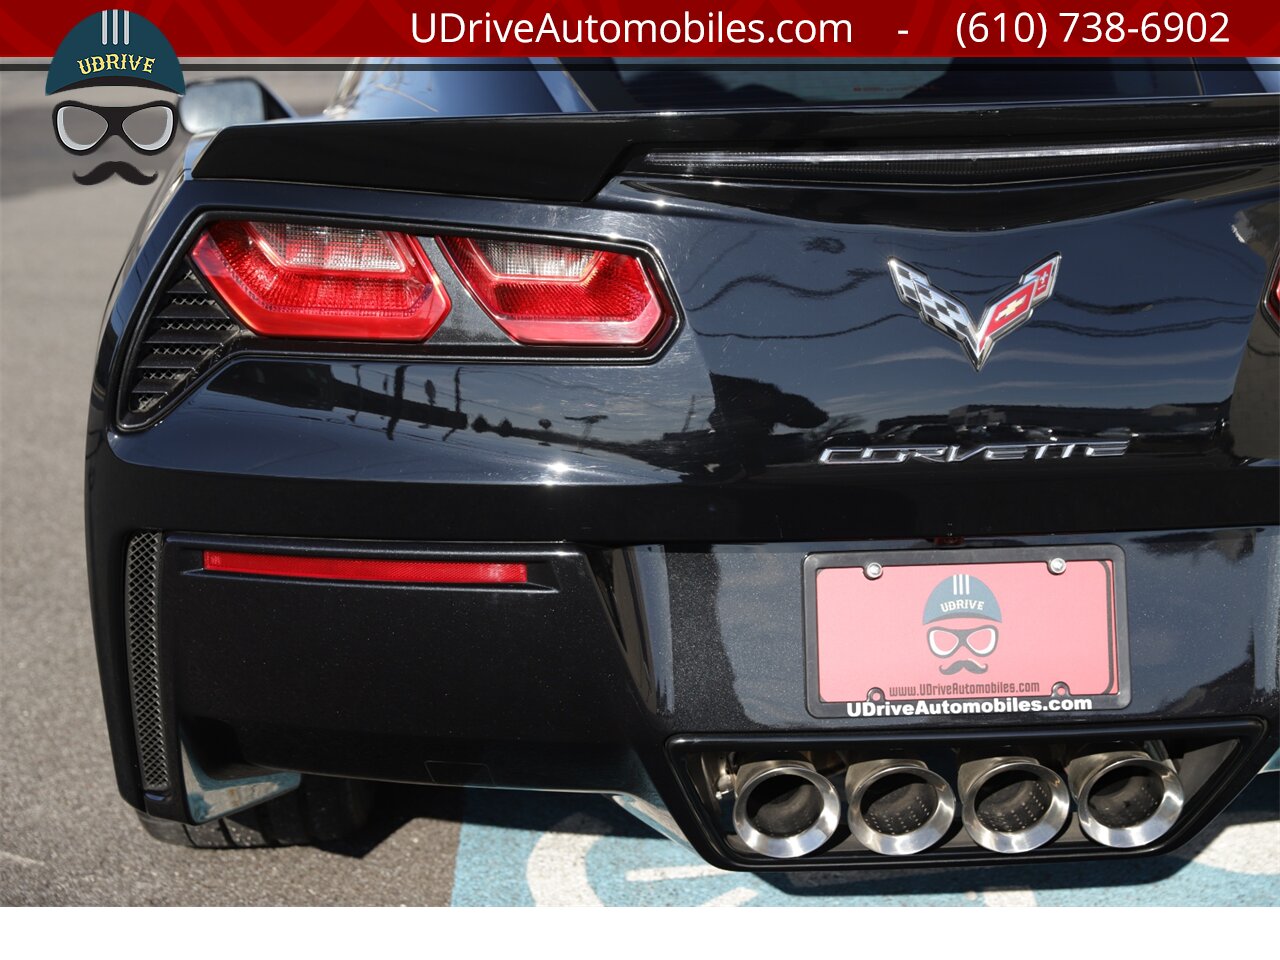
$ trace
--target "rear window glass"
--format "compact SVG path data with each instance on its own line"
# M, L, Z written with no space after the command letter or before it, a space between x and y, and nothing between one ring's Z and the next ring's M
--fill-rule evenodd
M801 64L770 61L724 64L682 60L638 61L621 59L571 64L571 71L598 110L725 108L749 108L894 102L992 102L1186 97L1207 92L1193 60L1069 60L1036 61L960 59L902 60L877 63L853 60L811 60Z

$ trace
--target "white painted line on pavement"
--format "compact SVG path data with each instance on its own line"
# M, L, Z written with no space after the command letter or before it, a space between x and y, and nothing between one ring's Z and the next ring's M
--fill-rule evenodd
M701 907L737 907L757 897L759 892L743 887L739 887L705 902Z
M601 838L605 825L592 817L576 813L565 819L539 838L527 862L526 879L535 906L604 906L592 888L587 874L586 857L590 850Z
M653 882L678 879L700 878L727 875L731 871L726 871L709 864L695 864L636 869L626 871L625 880L632 882Z
M1038 905L1034 892L1025 888L1010 888L1012 889L990 890L984 891L982 898L986 907L1033 907Z
M3 860L25 866L45 866L44 862L25 857L6 851L0 850L0 860Z

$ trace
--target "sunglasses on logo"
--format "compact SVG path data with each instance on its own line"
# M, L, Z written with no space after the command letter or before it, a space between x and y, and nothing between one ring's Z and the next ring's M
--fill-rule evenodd
M981 626L976 628L955 630L946 628L931 628L928 632L928 640L929 646L934 655L944 658L953 655L962 644L977 656L987 656L995 649L998 639L997 627L991 626Z
M175 112L171 104L164 101L155 101L135 106L112 107L91 105L75 101L64 101L55 106L53 115L55 130L60 144L70 153L82 155L95 151L108 138L117 135L142 155L158 154L170 145L176 131Z

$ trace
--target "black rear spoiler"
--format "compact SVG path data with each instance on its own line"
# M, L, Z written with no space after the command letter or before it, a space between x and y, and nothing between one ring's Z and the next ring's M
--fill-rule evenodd
M237 179L361 187L539 201L584 202L639 155L656 148L668 157L681 151L750 152L802 152L807 156L856 150L861 157L873 151L978 151L1031 146L1046 154L1058 147L1098 146L1100 156L1113 145L1135 142L1185 148L1207 143L1275 160L1280 97L1260 94L1217 98L966 106L911 106L661 113L608 113L468 118L286 121L226 128L216 135L198 159L191 174L198 179Z

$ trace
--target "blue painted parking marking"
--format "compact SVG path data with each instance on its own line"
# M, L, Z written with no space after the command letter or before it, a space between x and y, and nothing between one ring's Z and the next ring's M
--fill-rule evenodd
M688 850L657 835L601 797L470 790L459 844L452 901L455 905L802 906L1107 906L1280 905L1280 813L1276 807L1280 777L1260 777L1204 834L1178 852L1154 858L942 870L899 870L849 873L817 871L762 875L717 871Z

